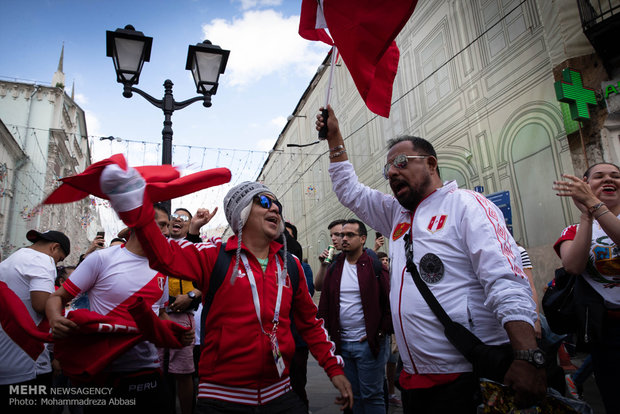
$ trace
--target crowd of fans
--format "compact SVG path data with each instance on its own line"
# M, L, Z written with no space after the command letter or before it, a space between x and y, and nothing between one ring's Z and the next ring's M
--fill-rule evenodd
M580 224L564 229L554 247L567 272L581 276L596 292L603 307L581 369L560 360L571 346L569 338L553 334L541 313L528 252L508 234L500 210L480 194L458 189L455 182L442 182L434 147L421 137L402 137L390 141L384 173L394 195L383 194L360 183L348 158L335 113L328 107L329 118L318 115L317 130L327 125L331 177L338 200L360 218L332 220L327 226L332 244L319 255L320 267L313 272L303 255L296 226L284 221L284 207L269 188L257 182L244 182L233 187L224 198L224 213L234 235L225 241L216 237L203 242L199 232L218 211L177 209L171 215L161 203L150 204L137 170L117 168L102 189L127 227L106 245L104 232L99 232L75 266L63 263L72 250L69 238L58 230L30 231L25 235L33 245L20 249L0 263L0 297L2 304L0 339L0 399L13 412L63 412L65 405L73 413L135 412L136 407L154 413L244 413L309 413L312 397L306 391L308 357L311 352L337 389L336 404L352 413L386 413L392 405L407 413L446 412L475 412L479 404L490 404L480 391L476 363L448 333L420 284L426 285L450 319L470 331L485 344L509 347L511 356L500 377L513 408L543 406L548 386L577 400L583 398L583 381L593 373L607 412L620 412L614 392L618 385L620 300L616 263L620 238L620 169L606 162L589 167L582 178L567 174L552 186L560 197L570 197L581 212ZM373 249L365 247L369 234L366 224L375 229Z

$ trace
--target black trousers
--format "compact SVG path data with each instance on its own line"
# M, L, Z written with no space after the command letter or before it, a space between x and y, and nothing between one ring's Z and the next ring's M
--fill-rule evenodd
M435 414L444 413L448 414L463 413L476 413L476 408L481 402L481 397L479 389L479 379L472 373L463 373L453 382L425 389L420 389L402 390L403 414L422 414L431 413Z
M307 414L308 408L294 391L289 391L281 396L272 400L265 404L259 406L247 405L225 401L205 398L199 398L196 407L195 414Z
M309 353L308 347L301 347L297 346L289 370L289 375L292 389L297 394L307 407L309 406L309 402L305 388L307 383L307 365Z
M106 404L84 406L84 413L89 414L133 414L145 412L151 414L168 414L170 410L168 394L162 373L157 369L148 369L142 371L109 373L103 384L82 384L86 387L112 387L113 389L110 395L105 396Z

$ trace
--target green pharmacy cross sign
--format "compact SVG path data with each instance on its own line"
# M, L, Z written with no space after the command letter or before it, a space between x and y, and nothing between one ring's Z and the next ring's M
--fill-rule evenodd
M597 105L596 96L594 90L583 86L581 73L569 68L562 70L562 76L563 80L554 83L557 100L568 104L570 109L571 118L576 121L582 121L590 119L588 104L593 105Z

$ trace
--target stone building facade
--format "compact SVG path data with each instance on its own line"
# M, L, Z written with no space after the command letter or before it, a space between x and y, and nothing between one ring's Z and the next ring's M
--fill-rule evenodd
M6 257L16 249L30 244L24 236L29 229L45 230L50 229L63 231L71 239L72 252L64 264L77 264L78 258L88 247L100 225L95 208L91 207L88 199L75 203L40 207L39 203L58 185L58 178L81 172L91 161L85 117L85 113L64 90L65 81L62 65L63 58L62 53L57 70L50 86L0 80L0 168L5 164L7 172L0 183L4 192L0 200L0 240L2 244L2 258Z

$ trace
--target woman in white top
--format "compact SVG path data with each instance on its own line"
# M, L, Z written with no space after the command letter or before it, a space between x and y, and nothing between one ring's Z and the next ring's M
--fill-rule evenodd
M620 297L620 255L618 249L620 241L620 167L609 163L598 163L589 168L582 179L572 175L564 174L565 181L556 181L553 187L559 196L569 196L581 212L580 225L565 228L555 246L564 267L569 273L580 274L603 298L606 309L601 340L592 346L591 352L593 359L595 378L608 413L620 413L620 399L616 395L620 385Z

